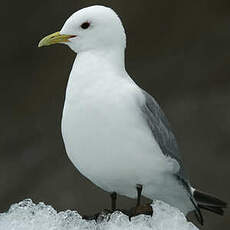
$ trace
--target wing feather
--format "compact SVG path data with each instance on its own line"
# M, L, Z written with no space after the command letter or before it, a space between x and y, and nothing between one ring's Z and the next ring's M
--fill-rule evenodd
M180 184L184 187L187 192L190 199L193 204L195 209L195 213L198 220L203 225L203 218L200 210L193 196L190 183L184 169L182 160L175 136L174 135L171 128L167 118L154 98L145 91L141 90L145 97L145 103L143 106L142 110L146 120L150 128L155 139L159 145L162 151L162 153L174 159L178 162L180 166L180 170L176 174L175 176Z

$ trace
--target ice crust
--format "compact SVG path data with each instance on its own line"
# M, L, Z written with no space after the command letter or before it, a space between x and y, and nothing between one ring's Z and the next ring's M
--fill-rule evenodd
M199 230L192 223L187 221L184 215L178 210L160 201L156 201L152 206L154 211L153 217L142 215L135 217L130 221L127 216L119 212L115 212L106 220L96 222L83 220L81 216L75 211L70 211L70 210L58 212L52 207L41 202L38 204L34 204L31 199L27 199L16 204L11 205L10 209L4 213L0 213L0 230Z

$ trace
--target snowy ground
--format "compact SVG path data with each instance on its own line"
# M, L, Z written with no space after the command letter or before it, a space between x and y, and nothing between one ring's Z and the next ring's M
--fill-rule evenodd
M0 230L199 230L192 223L188 222L182 213L176 209L171 207L164 203L159 201L155 202L152 207L153 207L154 213L152 217L142 215L132 218L132 221L129 221L128 217L119 212L113 213L108 221L105 220L101 222L97 223L94 221L84 221L77 212L68 210L63 212L58 212L50 206L43 203L35 204L29 199L27 199L11 206L8 212L0 214Z

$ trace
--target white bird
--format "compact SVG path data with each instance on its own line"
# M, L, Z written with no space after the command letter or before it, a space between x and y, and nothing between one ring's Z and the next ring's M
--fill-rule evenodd
M202 225L203 219L199 208L203 208L219 214L223 214L223 208L226 207L226 203L211 196L193 189L185 173L176 141L166 117L153 97L139 87L135 83L126 72L124 58L125 60L126 37L124 29L120 19L112 9L102 6L93 6L79 10L73 14L65 23L60 32L49 35L40 41L39 47L59 43L63 43L69 46L77 55L71 71L67 87L62 120L62 133L67 154L74 165L82 174L102 189L111 193L113 211L116 207L116 193L133 198L138 197L136 205L140 205L140 196L142 195L153 200L158 199L178 208L185 214L194 210L198 219Z

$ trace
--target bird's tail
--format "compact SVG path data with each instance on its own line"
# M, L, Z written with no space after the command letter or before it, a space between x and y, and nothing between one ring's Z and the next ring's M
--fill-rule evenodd
M193 197L194 197L200 209L204 209L217 214L220 215L224 215L224 209L227 208L227 203L217 198L212 195L196 190L193 193Z

